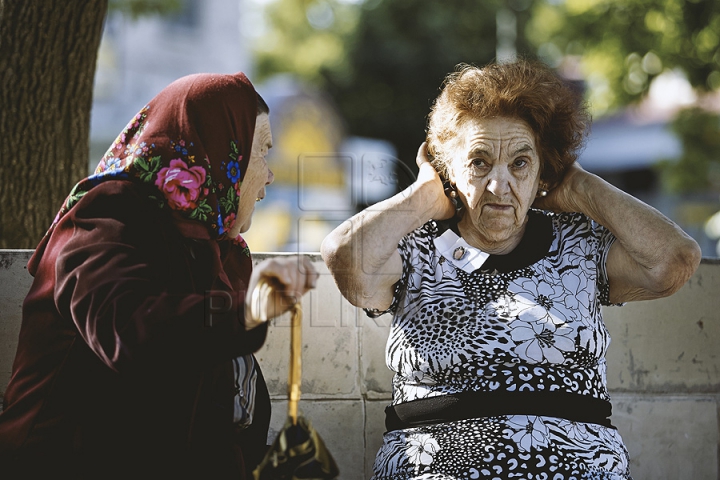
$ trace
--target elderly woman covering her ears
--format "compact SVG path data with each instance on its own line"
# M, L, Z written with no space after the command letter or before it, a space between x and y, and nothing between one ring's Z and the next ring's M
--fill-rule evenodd
M427 147L424 143L417 154L418 178L408 189L357 214L326 237L321 250L342 293L356 306L367 308L369 315L394 314L385 358L394 375L392 404L386 409L386 434L374 466L374 479L443 478L630 478L627 449L609 419L611 411L605 375L608 334L603 323L600 306L669 296L685 283L700 263L698 244L657 211L580 168L575 161L589 126L589 117L577 94L545 66L527 61L478 67L464 66L448 77L430 115Z
M263 278L277 285L258 310L271 318L290 308L292 302L314 286L318 275L304 258L271 259L254 266L248 247L240 235L250 227L255 205L274 178L264 158L272 144L267 106L243 73L233 75L203 74L187 76L169 85L132 119L102 159L95 174L78 183L29 262L28 271L36 278L24 303L19 345L0 421L0 462L5 478L245 478L265 452L271 406L262 374L252 354L264 343L268 325L252 315L250 291Z

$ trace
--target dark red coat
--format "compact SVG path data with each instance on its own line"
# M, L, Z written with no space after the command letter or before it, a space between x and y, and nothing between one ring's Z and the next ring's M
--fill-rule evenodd
M245 331L243 300L252 265L251 259L232 243L211 240L203 224L175 219L147 199L148 193L127 181L108 181L92 189L60 221L50 237L43 240L28 266L35 278L25 302L17 354L0 421L0 470L5 479L15 465L24 478L49 473L60 478L242 478L243 448L249 464L258 461L266 442L270 406L265 383L259 376L256 418L253 427L238 433L232 424L234 383L231 358L256 351L264 342L267 326Z

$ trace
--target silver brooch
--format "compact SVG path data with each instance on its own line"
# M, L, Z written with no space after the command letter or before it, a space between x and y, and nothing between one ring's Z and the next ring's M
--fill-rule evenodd
M455 260L459 260L463 258L466 253L466 249L462 246L458 246L453 252L453 257Z

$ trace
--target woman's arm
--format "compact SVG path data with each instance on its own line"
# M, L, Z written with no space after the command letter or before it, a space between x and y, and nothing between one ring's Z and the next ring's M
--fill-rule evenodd
M444 194L442 182L427 158L425 142L418 151L417 161L419 172L416 181L401 193L367 208L339 226L322 242L321 253L342 294L355 306L385 310L391 305L393 297L393 286L402 276L402 262L396 246L403 237L433 218L442 219L451 217L454 213L454 206Z
M55 279L54 300L59 313L73 323L85 342L106 365L118 372L158 371L172 363L177 368L212 364L258 350L265 340L268 324L260 324L245 316L246 292L244 285L239 285L233 290L213 267L214 258L220 259L217 243L212 241L198 243L197 259L184 251L182 243L174 240L176 233L163 226L167 223L139 192L125 182L107 182L90 191L68 214L56 228L45 255L41 277ZM316 275L311 265L298 266L306 260L293 257L262 262L252 278L270 277L280 284L277 306L270 309L271 317L289 308L289 303L281 301L289 296L298 298L315 285Z
M698 267L702 254L697 243L674 223L655 209L606 182L599 177L583 170L579 165L575 164L569 169L560 185L545 198L536 202L537 207L558 211L571 211L583 213L612 232L617 240L611 247L608 255L606 268L608 273L610 290L610 302L614 303L659 298L671 295L682 287Z

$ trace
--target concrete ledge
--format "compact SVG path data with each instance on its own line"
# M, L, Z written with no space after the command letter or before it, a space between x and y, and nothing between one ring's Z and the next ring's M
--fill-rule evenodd
M625 306L604 308L604 319L612 338L608 353L608 383L610 390L626 392L650 392L665 393L670 392L705 393L720 392L720 262L704 260L695 274L681 290L671 297L650 301L629 303Z
M5 389L9 381L20 329L22 304L30 288L32 281L32 277L27 271L27 264L33 252L32 250L0 250L0 400L4 395Z
M630 452L632 473L636 479L673 479L718 480L720 378L720 259L704 259L696 274L680 291L670 298L604 309L606 323L613 339L608 354L608 381L614 404L613 421L624 438ZM303 299L303 382L300 409L316 428L340 466L343 480L369 479L376 451L381 446L384 429L384 409L391 395L391 376L385 364L384 350L390 320L388 316L373 320L343 299L318 254L308 254L321 274L317 289ZM21 306L32 280L25 267L32 251L0 250L0 397L9 381L21 318ZM267 380L274 408L269 439L282 427L286 417L286 392L289 357L289 318L285 316L272 323L267 342L257 354ZM256 261L279 254L255 254Z
M631 460L632 475L637 479L718 479L718 408L720 396L696 395L636 395L623 393L613 395L613 422L617 427L627 446Z

